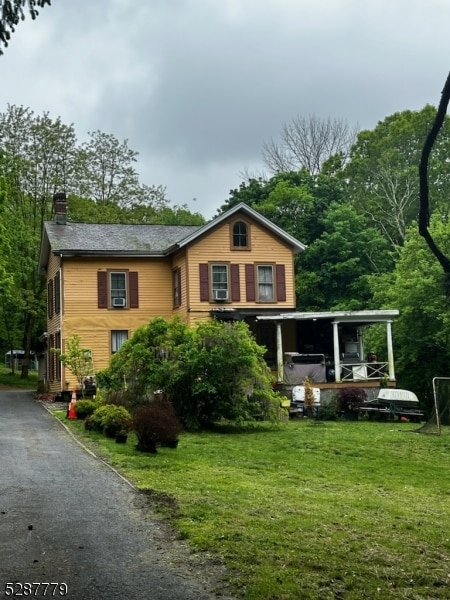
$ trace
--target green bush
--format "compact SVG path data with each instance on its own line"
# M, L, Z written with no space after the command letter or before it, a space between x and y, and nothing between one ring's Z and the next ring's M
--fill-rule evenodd
M124 407L111 404L106 404L98 407L85 421L85 427L90 430L101 431L108 435L113 436L120 431L125 431L129 430L131 423L131 415Z
M322 421L333 421L337 419L337 410L336 399L333 398L329 403L319 406L317 412L316 419Z
M106 435L113 438L117 433L128 431L131 424L131 415L125 407L116 405L104 405L108 408L103 414L102 420L103 430Z
M78 419L84 419L89 416L92 415L98 406L98 403L92 400L78 400L75 404L74 409Z
M150 400L155 390L162 390L175 409L177 415L185 428L191 430L207 428L222 420L240 423L250 423L260 419L276 421L278 417L279 396L272 388L272 375L264 360L265 349L257 344L247 325L243 322L225 322L209 320L190 328L178 318L168 321L159 317L136 330L132 338L112 357L108 371L102 375L101 382L109 382L111 392L123 389L123 381L127 382L128 392L132 398Z

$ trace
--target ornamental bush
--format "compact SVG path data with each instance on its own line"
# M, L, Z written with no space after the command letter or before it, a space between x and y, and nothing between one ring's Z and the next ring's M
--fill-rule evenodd
M90 430L101 431L110 436L114 437L114 435L120 431L126 431L130 428L131 422L131 414L123 407L110 404L106 404L98 407L85 421L85 427Z
M177 447L179 435L182 431L182 427L170 402L164 399L158 399L145 406L138 408L133 416L132 427L136 435L138 442L135 449L145 452L156 453L158 446Z
M347 413L357 412L360 405L367 400L367 394L363 388L353 388L347 387L339 390L336 397L337 407L338 412Z
M93 413L98 407L98 403L92 400L79 400L74 404L74 409L78 419L84 419L89 416L93 414Z

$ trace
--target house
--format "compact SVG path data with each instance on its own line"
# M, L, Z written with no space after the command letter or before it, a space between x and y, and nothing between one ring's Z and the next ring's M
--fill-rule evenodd
M277 362L272 324L261 323L257 328L256 317L295 311L294 255L306 248L303 244L242 202L203 226L176 226L72 223L67 220L67 203L65 194L55 194L55 220L44 224L40 251L39 268L47 283L47 331L40 336L47 342L45 388L55 394L76 387L76 379L60 362L52 349L60 349L64 352L66 341L75 333L80 336L82 346L89 349L92 357L93 370L98 371L107 367L110 358L132 334L135 329L157 316L169 318L177 315L191 325L201 320L213 317L223 319L245 319L257 334L257 340L268 347L268 361Z

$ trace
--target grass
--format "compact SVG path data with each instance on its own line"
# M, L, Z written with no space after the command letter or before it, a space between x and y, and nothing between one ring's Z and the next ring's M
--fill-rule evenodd
M212 552L227 563L235 594L248 600L335 599L437 599L450 597L450 533L447 526L450 501L449 456L450 452L450 429L440 437L409 433L414 426L406 423L346 422L311 423L307 420L294 420L275 430L262 428L251 433L212 433L182 434L178 450L162 449L155 455L144 455L135 450L133 438L124 447L98 434L86 434L80 422L66 421L76 434L95 443L98 452L139 488L150 494L156 506L172 520L179 532L195 549Z
M30 371L27 379L22 379L20 370L16 371L13 375L10 368L0 367L0 384L3 385L14 387L22 389L31 389L36 390L38 382L38 376L37 371Z

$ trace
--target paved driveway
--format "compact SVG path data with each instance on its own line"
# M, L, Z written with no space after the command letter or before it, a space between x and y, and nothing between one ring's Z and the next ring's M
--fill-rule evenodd
M35 583L32 594L22 594L38 597L62 597L65 589L35 585L44 582L66 584L68 591L65 597L75 600L95 600L120 598L126 600L198 600L216 598L206 588L199 573L192 572L192 579L180 570L176 564L172 567L163 523L150 514L146 499L103 463L84 450L44 407L34 401L31 393L15 391L0 391L0 598L10 595L5 587L8 582ZM15 585L15 592L21 592L20 585Z

